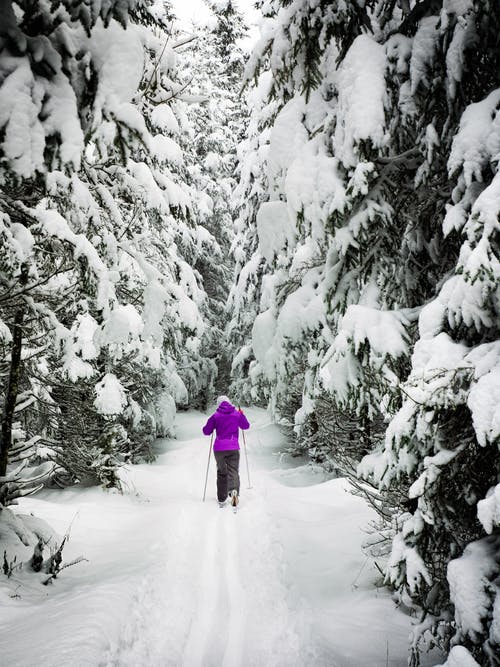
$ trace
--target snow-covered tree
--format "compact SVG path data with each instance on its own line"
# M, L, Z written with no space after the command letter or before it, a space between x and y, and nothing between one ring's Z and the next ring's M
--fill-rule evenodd
M422 621L414 635L412 662L418 663L418 643L428 633L451 654L447 664L468 660L470 664L497 665L500 640L496 629L500 618L498 591L500 534L498 516L499 432L499 323L498 164L500 91L498 76L499 56L497 40L500 17L490 2L471 2L465 6L445 2L436 15L415 18L408 28L413 40L403 47L408 64L401 90L411 90L419 144L427 147L427 160L421 162L415 178L415 190L428 193L421 204L444 235L442 277L418 317L418 339L412 351L411 370L402 387L402 405L388 427L384 452L373 460L372 470L382 489L408 485L412 511L399 518L388 569L388 579L422 608Z
M195 267L201 275L208 298L205 304L204 317L211 324L207 328L203 346L205 356L212 359L212 388L203 387L200 401L204 406L214 393L227 392L228 376L228 360L225 343L225 309L232 272L232 257L230 249L234 234L233 230L235 213L233 192L236 184L236 147L242 139L246 116L246 108L241 90L245 54L241 43L246 33L246 27L239 11L231 0L207 1L211 13L204 26L198 26L186 48L184 73L192 99L201 101L190 105L188 112L193 128L193 135L187 148L191 163L189 170L192 184L196 191L196 216L209 233L204 240L205 252L200 253Z
M106 348L106 359L97 362L108 366L107 370L124 379L128 397L128 431L138 428L137 445L147 443L145 431L149 430L149 438L169 431L174 400L186 403L187 395L179 374L187 379L201 362L200 341L204 326L197 309L205 299L192 268L199 254L199 230L194 226L190 187L186 183L186 168L176 134L181 132L176 114L182 119L185 114L184 103L178 96L183 84L175 78L175 43L169 46L170 34L157 32L156 37L144 31L145 45L149 58L138 85L139 93L135 110L138 115L140 133L122 148L127 158L123 165L117 162L117 155L107 136L95 145L94 160L89 161L85 186L90 193L84 203L83 216L89 201L93 199L96 212L96 233L102 233L102 252L111 268L118 272L116 284L119 306L104 323L103 345L94 352L98 361L110 334L113 345ZM94 312L91 316L103 326ZM114 143L116 139L112 134L108 137Z
M385 452L365 459L359 474L368 475L383 491L376 493L381 513L391 525L391 512L397 516L387 579L427 616L414 636L411 659L417 664L419 640L427 632L446 650L457 644L480 664L495 664L498 564L492 555L498 547L498 524L495 487L498 474L498 417L494 407L498 390L498 207L495 203L498 162L498 13L491 2L444 3L312 3L296 2L263 2L263 34L251 58L247 77L255 80L250 99L254 101L241 171L240 192L253 205L243 210L236 247L245 249L232 294L235 370L246 371L245 387L250 394L268 397L277 417L291 417L300 443L336 464L347 455L353 476L357 459L383 440L386 421ZM470 616L465 611L471 590L479 602Z
M84 6L68 2L57 2L50 5L4 0L1 5L2 23L0 29L1 48L0 59L1 126L2 238L2 306L3 376L7 378L2 403L2 422L0 452L0 476L5 476L9 450L13 441L23 438L21 425L17 423L13 432L14 415L32 401L30 388L22 374L27 363L44 346L50 347L45 335L48 329L53 330L57 317L54 305L53 283L73 265L74 259L68 247L70 240L46 230L35 210L46 192L45 176L48 170L61 168L70 171L80 168L85 141L85 126L79 122L79 112L87 122L96 93L90 86L79 110L73 77L77 77L81 93L86 76L86 68L92 65L90 55L84 62L79 59L77 36L86 36L98 24L103 26L118 21L125 26L135 2L88 3ZM66 300L65 286L61 285L57 307ZM88 247L81 247L79 253L83 259L88 253ZM27 393L18 395L22 387ZM39 291L46 293L40 298Z
M98 2L88 14L71 14L62 3L52 9L28 7L24 13L12 13L4 35L2 94L3 152L2 233L5 250L2 268L2 332L6 375L11 373L4 399L1 475L5 473L15 411L25 423L15 422L14 437L19 456L27 456L34 445L74 479L95 478L107 485L117 484L116 463L147 451L148 440L170 430L176 401L187 403L188 395L183 381L201 361L200 344L205 327L199 310L206 298L194 268L199 256L203 231L195 225L184 157L174 135L180 131L178 117L185 118L182 85L176 74L176 46L169 33L165 10L131 2L129 22L125 3L120 3L115 17L110 6L99 15ZM30 26L38 21L45 34L33 37Z
M265 387L256 388L256 378L251 383L249 373L257 365L251 343L252 326L259 311L261 280L263 273L263 259L258 247L258 240L256 228L256 214L261 203L267 199L266 182L263 170L263 161L266 150L266 137L264 113L266 105L271 119L273 105L267 105L264 93L258 88L249 93L247 101L250 113L246 136L238 147L238 171L240 180L234 194L235 204L238 213L235 223L235 236L231 250L235 260L234 283L230 291L228 303L228 334L229 348L233 351L231 392L242 400L257 403L262 400L262 393L267 394Z
M353 173L347 139L344 160L332 152L332 137L337 119L335 61L367 23L366 13L354 4L334 12L328 3L319 3L312 9L305 3L295 2L282 7L277 3L265 3L264 8L269 17L264 25L262 37L250 62L248 77L258 77L258 83L250 98L254 108L248 140L247 155L242 164L241 196L253 205L243 209L239 246L247 246L246 258L240 263L237 284L232 297L235 313L232 329L238 336L244 330L247 340L235 341L239 349L235 359L235 369L246 358L251 384L262 392L270 391L272 402L279 416L290 415L298 428L312 411L318 365L333 339L332 325L356 297L350 288L355 285L358 294L369 280L353 271L341 285L335 286L334 253L330 240L336 227L344 225L346 211L359 212L358 229L361 225L362 208L382 214L375 204L361 202L371 167ZM343 245L348 257L340 259L337 275L342 275L341 263L349 261L356 264L358 252ZM248 301L260 301L260 315L248 318ZM254 361L249 357L248 326L252 327ZM381 72L376 60L372 70L365 75L367 81ZM360 38L358 51L368 51L370 45ZM365 81L360 83L356 94L361 97ZM354 101L346 100L349 110L354 106ZM358 128L369 133L374 127Z

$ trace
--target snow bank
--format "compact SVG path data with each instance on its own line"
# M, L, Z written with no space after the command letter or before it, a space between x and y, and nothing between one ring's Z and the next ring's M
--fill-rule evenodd
M104 324L102 334L107 343L112 345L125 346L133 339L139 336L143 329L144 324L140 315L132 304L116 305L110 313Z
M294 159L299 156L308 139L308 134L302 122L305 114L305 102L302 96L297 95L284 105L275 119L270 135L269 150L267 157L267 172L270 184L270 191L278 188L278 183L282 185L287 171Z
M282 340L288 339L295 343L299 343L307 339L307 333L318 329L320 323L324 322L324 305L321 295L318 295L314 286L310 284L305 284L298 288L287 297L279 313L277 321L277 332Z
M468 635L474 642L476 635L485 635L484 625L491 613L492 600L489 590L491 581L498 577L498 564L496 560L498 553L498 541L493 538L485 538L485 539L468 544L460 558L450 561L448 565L447 576L450 587L450 597L455 609L455 617L462 634Z
M364 141L371 141L374 147L382 147L386 139L385 132L385 111L384 107L385 87L386 54L384 47L367 35L360 35L355 39L340 66L337 79L338 95L338 116L343 120L337 123L334 138L334 146L335 156L341 160L346 167L354 167L359 159L359 144Z
M494 528L500 525L500 484L495 485L497 486L491 488L484 499L479 501L477 507L478 518L488 534L492 533Z
M436 665L436 667L480 667L468 650L462 646L453 646L446 661L440 665Z
M153 125L164 132L168 132L175 135L180 132L179 124L172 110L169 105L159 105L154 107L151 113L151 120Z
M357 358L351 353L349 342L344 332L340 332L336 337L334 345L330 347L322 362L320 372L320 380L325 389L335 394L340 402L344 402L347 400L350 388L355 386L359 383L362 371L361 366Z
M344 186L338 172L338 159L317 152L313 142L310 142L293 161L287 172L284 188L288 205L293 210L294 220L298 213L302 213L312 226L311 230L313 239L321 239L324 234L324 226L327 219L334 211L343 211L347 200Z
M414 95L420 83L423 83L426 88L429 84L428 75L432 70L432 66L436 53L436 49L439 37L439 31L437 30L438 16L428 16L421 19L418 24L418 28L413 40L410 61L411 87L411 94Z
M152 412L154 414L157 437L166 437L174 435L174 423L176 412L176 402L170 393L166 392L163 392L156 396L152 404L149 408Z
M0 616L3 607L11 598L16 588L28 589L40 586L48 577L47 572L35 572L30 564L36 546L41 539L44 546L40 556L45 560L55 551L60 543L60 538L47 522L42 519L29 514L17 512L12 508L3 507L0 511L0 541L3 570L3 575L6 575L5 568L10 569L10 574L4 578L0 573Z
M472 387L467 400L468 407L470 408L472 415L474 427L479 444L485 447L487 443L494 443L500 434L500 366L499 364L479 379Z
M369 363L380 373L387 358L396 359L409 353L406 329L409 320L399 311L385 311L364 305L358 304L349 306L339 322L338 331L333 343L325 354L321 365L320 376L323 387L336 395L339 401L343 402L347 400L350 389L358 385L362 378L362 366L357 356L364 346L368 346ZM389 369L384 367L384 373L390 373Z
M126 404L126 397L125 390L116 376L112 373L107 373L100 382L96 384L95 389L96 397L94 401L94 405L100 414L111 416L114 415L120 415Z
M274 375L275 366L275 362L273 344L276 327L275 317L272 310L269 309L264 312L259 314L256 318L252 328L252 348L256 359L261 365L266 376L271 379Z
M262 202L257 212L256 222L259 241L259 249L262 255L270 263L273 261L274 257L287 247L292 247L295 239L295 222L289 214L286 203L280 201Z
M471 183L473 178L477 181L482 181L482 169L489 161L491 155L497 155L500 151L500 115L498 108L500 101L500 90L494 90L483 100L468 106L462 114L458 131L454 137L448 162L448 170L451 175L459 168L463 169L464 178L467 185Z
M374 354L383 357L387 355L397 358L408 353L407 337L405 327L409 324L402 313L394 311L384 311L361 305L350 305L339 323L339 329L343 330L348 338L353 341L355 353L363 343L367 342Z

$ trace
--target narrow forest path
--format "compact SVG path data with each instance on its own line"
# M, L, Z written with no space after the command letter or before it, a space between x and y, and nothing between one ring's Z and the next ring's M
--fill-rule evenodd
M215 495L215 464L211 461L206 503L201 503L209 441L200 434L206 415L192 412L177 415L177 440L158 440L158 459L154 464L134 466L126 472L127 494L103 494L99 489L68 489L63 492L44 491L40 497L23 500L21 510L34 512L63 532L76 513L66 559L83 554L90 562L64 570L55 585L41 593L23 591L20 599L11 599L0 609L0 620L6 630L0 648L4 667L84 667L380 667L405 665L409 619L395 608L386 590L376 588L377 571L359 549L371 512L362 501L347 493L344 480L330 479L310 465L278 455L284 439L263 410L247 411L252 427L247 436L252 488L247 490L245 459L241 458L242 494L239 513L217 506Z
M249 489L243 452L241 462L241 502L236 515L229 506L219 510L215 495L215 461L211 459L206 501L201 503L209 443L209 439L200 434L206 415L181 413L178 417L177 440L159 442L161 453L155 466L161 478L147 485L149 501L164 508L164 522L157 532L160 561L147 577L133 604L134 612L116 645L110 648L101 665L164 665L194 667L235 667L249 665L284 665L325 664L300 637L307 622L293 598L293 591L284 584L282 575L283 563L262 491L260 466L252 466L253 488ZM264 412L253 414L254 436L270 422ZM250 447L254 437L247 434Z

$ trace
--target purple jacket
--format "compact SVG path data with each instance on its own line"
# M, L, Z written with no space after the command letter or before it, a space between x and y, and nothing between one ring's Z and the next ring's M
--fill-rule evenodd
M224 401L219 405L216 411L208 420L203 429L204 435L211 435L215 428L216 436L213 449L214 451L235 450L239 450L238 433L239 428L244 430L248 429L250 425L244 414L238 410L228 402Z

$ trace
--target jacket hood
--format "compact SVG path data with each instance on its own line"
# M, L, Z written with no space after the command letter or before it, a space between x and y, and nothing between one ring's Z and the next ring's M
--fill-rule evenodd
M218 406L217 411L219 413L227 414L232 412L236 409L235 408L232 404L227 401L224 401Z

